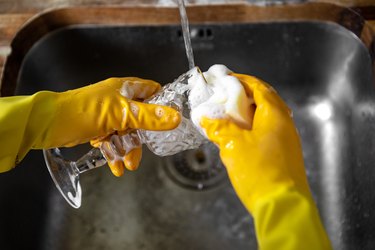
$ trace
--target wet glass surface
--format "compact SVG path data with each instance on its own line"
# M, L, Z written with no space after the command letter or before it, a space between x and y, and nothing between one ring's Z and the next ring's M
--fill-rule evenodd
M196 64L204 71L213 64L221 63L236 72L254 75L272 84L293 110L295 121L302 139L306 169L313 194L335 249L373 249L375 244L375 193L375 168L373 163L375 155L375 91L372 81L370 57L364 46L352 33L335 24L312 22L299 23L276 23L229 25L211 25L193 26L191 31L196 33L192 41ZM81 175L84 199L81 209L77 210L70 208L58 192L49 176L40 151L31 152L19 166L11 172L0 175L0 235L1 249L249 249L257 249L251 218L238 200L226 177L219 185L207 190L197 191L180 186L167 174L165 165L168 160L151 155L146 149L139 171L127 172L123 178L114 178L106 167ZM62 91L83 86L114 76L135 76L152 79L164 83L170 82L188 69L180 27L176 26L156 27L77 27L61 30L48 35L33 47L25 60L19 78L17 94L31 94L39 90ZM68 152L72 159L87 151L87 145Z

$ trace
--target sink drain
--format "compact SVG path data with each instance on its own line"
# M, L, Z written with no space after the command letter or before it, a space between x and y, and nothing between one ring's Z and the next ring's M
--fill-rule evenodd
M168 175L178 184L184 187L199 190L207 189L217 185L226 177L226 170L219 157L219 151L215 145L211 143L208 143L197 149L185 151L175 155L165 158L165 168Z

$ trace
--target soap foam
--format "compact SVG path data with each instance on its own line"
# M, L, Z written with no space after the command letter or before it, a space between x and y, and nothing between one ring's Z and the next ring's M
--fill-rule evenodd
M251 112L251 106L254 102L252 98L247 97L244 87L236 77L230 75L231 71L224 65L214 65L209 68L209 70L203 73L204 78L198 72L189 79L190 94L189 95L189 102L191 109L191 118L194 124L199 128L201 117L207 117L213 119L224 119L231 118L240 125L246 128L251 128L252 121Z
M146 94L150 92L150 87L147 85L146 85L140 81L134 79L130 80L124 80L122 86L120 90L120 94L128 99L132 99L136 98L141 99L145 99L149 97L149 96Z

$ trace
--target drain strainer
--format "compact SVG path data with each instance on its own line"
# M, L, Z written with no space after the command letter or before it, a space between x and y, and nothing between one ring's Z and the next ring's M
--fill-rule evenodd
M169 157L165 158L165 169L168 174L176 183L185 187L200 190L206 189L218 185L226 176L226 170L219 157L219 151L215 145L211 143L207 143L197 149L185 151Z

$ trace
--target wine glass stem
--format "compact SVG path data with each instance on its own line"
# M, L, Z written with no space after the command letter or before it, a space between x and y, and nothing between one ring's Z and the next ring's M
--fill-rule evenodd
M100 167L106 164L106 160L103 156L99 148L93 148L87 153L78 160L76 162L72 162L76 170L80 174L87 171L95 168Z

